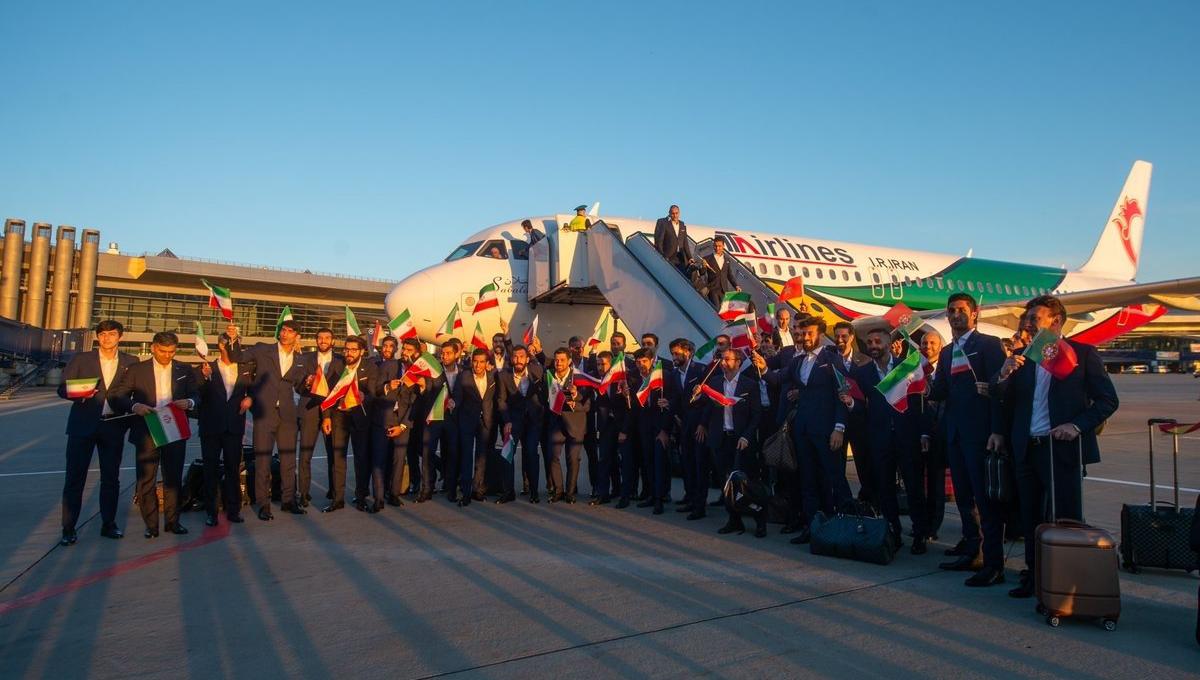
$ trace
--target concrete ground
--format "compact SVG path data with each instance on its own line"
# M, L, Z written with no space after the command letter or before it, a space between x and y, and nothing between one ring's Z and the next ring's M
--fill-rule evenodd
M34 390L0 407L0 677L406 677L697 677L1200 677L1200 648L1195 641L1197 575L1153 570L1121 576L1123 613L1116 633L1091 622L1069 621L1052 630L1033 611L1033 602L1006 597L1021 565L1021 545L1009 545L1009 585L984 589L965 589L962 574L938 571L941 551L956 539L958 519L950 507L940 546L917 558L903 551L889 567L814 556L772 529L766 539L716 535L723 511L695 523L674 512L655 517L647 509L531 504L451 506L443 498L370 516L350 510L328 515L276 515L276 520L205 530L199 512L183 515L191 534L144 540L130 498L133 470L123 469L120 523L129 533L121 542L99 538L95 471L89 477L79 544L58 548L66 404L47 391ZM1119 506L1148 500L1145 418L1160 415L1200 420L1200 382L1186 376L1116 376L1123 404L1101 437L1104 463L1090 467L1084 501L1088 520L1119 535ZM1194 505L1200 484L1200 436L1182 440L1180 503ZM1170 456L1156 460L1158 484L1170 485ZM314 463L315 478L325 483L324 460ZM1169 438L1159 436L1156 450L1169 453Z

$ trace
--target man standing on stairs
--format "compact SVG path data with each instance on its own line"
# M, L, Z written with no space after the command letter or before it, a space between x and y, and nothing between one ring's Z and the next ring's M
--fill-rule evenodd
M688 240L686 225L680 218L680 208L676 205L671 205L667 217L660 218L656 221L654 238L655 246L664 259L674 266L687 276L687 268L692 257Z

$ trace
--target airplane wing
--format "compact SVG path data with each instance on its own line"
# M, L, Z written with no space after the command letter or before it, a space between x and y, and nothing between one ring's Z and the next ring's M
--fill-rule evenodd
M1200 277L1190 277L1086 291L1065 293L1058 296L1071 315L1080 314L1107 308L1146 304L1163 304L1169 307L1200 312Z

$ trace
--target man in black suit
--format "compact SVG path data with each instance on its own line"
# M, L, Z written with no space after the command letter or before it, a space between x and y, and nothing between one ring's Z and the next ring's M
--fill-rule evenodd
M667 217L660 218L656 221L654 237L655 247L663 258L682 272L686 270L686 266L692 258L685 224L680 218L680 208L676 205L671 205Z
M628 381L617 379L597 391L591 411L594 416L598 453L597 476L591 480L595 495L590 501L590 505L602 505L610 502L613 495L611 490L615 481L619 490L619 479L614 479L614 475L619 475L619 441L629 406ZM602 351L596 357L597 377L603 380L613 366L614 355L609 351Z
M708 297L714 306L719 306L726 293L741 290L734 278L730 257L725 251L725 241L719 237L713 240L713 253L703 258L706 266L707 276Z
M924 480L918 477L915 464L916 453L920 446L921 435L926 429L921 395L907 395L905 403L905 412L899 412L877 387L898 362L893 359L889 350L891 331L877 326L866 334L866 346L872 362L854 368L851 374L865 398L865 403L845 393L840 396L852 412L863 413L862 424L868 433L873 460L869 472L874 475L875 502L899 539L903 536L895 482L899 470L905 485L913 532L912 555L925 554L929 532L924 490Z
M117 351L124 327L116 320L103 320L95 327L97 349L76 354L68 363L63 372L64 382L58 388L58 396L72 401L67 423L66 471L62 499L62 546L73 545L77 540L76 524L81 511L83 490L94 451L98 451L100 474L99 502L102 520L101 536L120 540L124 534L115 522L120 489L119 473L128 419L119 417L107 401L108 393L120 380L127 369L138 362L135 356ZM68 391L68 381L88 381L95 380L94 388L79 390L74 397Z
M521 222L521 226L527 242L531 246L546 237L542 231L535 228L530 219L526 219Z
M403 370L400 361L396 356L398 345L396 338L388 336L381 340L379 354L369 359L378 368L378 383L381 390L379 398L372 400L369 415L369 437L368 446L370 454L366 461L360 462L356 453L355 463L356 479L356 498L367 498L367 482L378 478L382 480L382 487L370 491L378 507L383 500L397 507L403 504L394 493L392 472L395 444L394 438L387 433L399 424L397 416L397 403L402 397Z
M761 472L754 444L762 409L758 381L748 373L740 370L743 355L730 347L721 353L719 369L710 376L705 384L726 399L737 400L728 407L718 403L708 396L700 396L701 385L694 387L689 398L696 397L697 401L688 407L700 412L700 424L693 435L696 442L707 447L716 459L728 461L726 468L740 470L755 479ZM728 521L718 532L723 534L744 531L741 517L731 512ZM761 513L755 517L757 522L755 535L760 538L766 535L765 516Z
M448 341L440 345L439 358L442 369L441 375L427 381L420 398L422 412L428 414L443 387L447 390L443 419L425 422L422 433L421 490L417 498L418 504L431 500L435 490L434 485L439 467L443 478L443 488L449 502L458 502L458 496L455 485L458 475L459 460L458 456L459 436L455 401L453 396L462 373L454 344Z
M392 442L391 462L388 468L387 491L384 498L388 504L397 507L404 506L400 496L405 493L404 472L407 467L409 474L409 485L418 478L419 451L414 457L413 439L418 440L416 418L416 404L420 394L419 382L409 382L404 376L422 352L421 342L415 338L406 338L401 343L401 355L397 370L398 377L385 383L381 377L381 384L384 391L383 398L392 402L392 408L388 411L386 435Z
M505 473L502 478L505 484L497 503L507 503L515 499L513 484L515 476L513 472L517 445L521 447L524 473L529 481L529 502L538 503L539 458L538 450L541 443L545 406L541 399L545 389L541 383L544 379L543 370L540 364L530 361L529 350L522 344L512 348L510 367L499 374L499 399L498 406L503 425L502 431L503 441L513 440L512 459L505 461Z
M206 519L206 526L216 526L218 522L217 489L222 465L224 474L220 482L225 513L229 522L240 523L241 494L239 481L242 458L242 443L246 421L245 414L253 403L248 391L254 380L255 364L233 362L229 355L230 338L226 332L218 337L219 358L201 364L198 373L200 400L197 416L204 470Z
M1003 510L987 498L985 483L985 459L987 451L998 450L1004 446L1004 424L999 400L990 398L987 379L997 374L1006 359L1000 338L976 332L978 306L974 298L966 293L955 293L947 299L947 319L954 337L952 343L943 348L928 399L944 402L945 444L963 529L963 542L947 553L956 556L957 560L941 563L940 568L959 571L978 570L964 582L971 587L988 586L1004 582L1003 527ZM952 366L955 348L964 354L968 362L957 373Z
M592 486L591 497L597 497L597 489L595 484L598 474L598 463L597 430L595 423L595 412L589 410L586 419L585 433L583 443L583 452L587 462L588 478ZM598 378L596 366L596 360L594 356L584 354L584 339L579 336L572 336L568 342L568 349L570 353L572 372L580 372ZM576 487L572 486L566 493L570 496L574 497L577 493Z
M300 357L304 365L305 382L301 392L300 411L300 433L299 456L297 467L298 484L296 490L296 498L301 507L308 507L311 501L311 463L320 429L321 413L320 405L325 396L311 393L317 373L323 374L327 385L332 385L341 374L344 363L343 358L333 350L333 331L328 328L322 328L317 331L315 339L316 345L315 351L302 353ZM321 434L327 461L327 480L332 479L332 445L330 436ZM327 491L326 498L332 498L332 488ZM314 376L314 381L308 382L307 376Z
M1060 518L1082 519L1081 465L1100 461L1096 430L1120 406L1117 393L1094 347L1070 340L1063 340L1077 361L1075 366L1058 377L1034 360L1017 353L1008 358L992 383L1011 428L1011 443L1015 463L1022 523L1026 539L1025 560L1028 570L1022 573L1020 585L1009 592L1012 597L1031 597L1034 591L1034 530L1038 524ZM1028 301L1024 318L1031 338L1044 328L1061 335L1067 309L1055 296L1043 295ZM1051 492L1056 518L1049 515ZM1067 351L1059 345L1056 351Z
M945 460L942 409L942 402L935 402L922 395L922 411L925 415L925 430L922 434L915 465L917 477L924 480L929 540L936 540L943 522L945 513L945 480L947 465ZM930 367L932 377L936 372L944 340L938 331L928 330L922 335L918 346Z
M546 429L544 455L547 461L548 487L552 485L555 490L547 500L552 503L565 500L569 505L576 502L575 491L579 475L581 458L592 400L592 390L585 387L581 388L574 385L575 371L572 367L570 352L565 348L558 348L552 355L552 370L546 374L544 384L546 392L544 396L546 407L545 419ZM559 457L561 449L566 460L567 473L564 477Z
M299 414L294 395L301 394L313 384L313 374L306 374L307 366L299 351L299 330L295 321L286 320L281 323L276 342L258 343L249 347L241 347L237 327L231 324L225 331L231 337L230 358L237 362L254 362L256 366L255 380L251 389L253 426L252 442L255 458L255 498L259 505L258 518L263 521L272 521L271 490L272 453L277 448L279 452L282 510L294 514L307 514L296 500L296 457Z
M649 382L656 364L662 363L656 354L656 343L646 343L636 354L637 372L631 381L631 387L635 394L624 431L629 434L623 453L623 478L635 479L631 464L624 463L625 456L632 456L632 447L636 446L641 455L641 463L647 477L643 483L646 498L637 507L653 507L653 514L662 514L664 503L670 501L670 483L668 459L669 432L672 423L671 404L666 397L664 389L653 388L644 393L644 403L636 396ZM622 508L628 505L628 494L633 484L627 482L617 507ZM665 388L666 371L663 376Z
M703 467L697 459L704 458L707 462L707 452L697 449L696 430L703 423L700 408L692 408L692 396L705 377L706 369L692 360L694 349L692 342L683 338L676 338L670 342L669 347L672 357L671 369L664 373L666 398L671 402L672 424L677 430L677 440L685 491L683 498L678 503L677 512L689 512L688 519L698 519L704 517L709 485L707 477L701 477Z
M852 497L845 474L845 463L842 451L848 411L839 396L837 379L833 372L845 370L841 358L834 347L822 344L825 328L824 319L812 316L800 316L793 321L794 336L798 348L786 368L768 371L767 361L755 353L753 361L768 383L779 385L782 397L794 411L791 424L800 476L800 522L793 543L806 543L809 538L807 524L818 510L823 510L827 515L847 506Z
M151 347L152 358L130 366L117 384L108 394L108 400L114 411L144 416L171 404L185 412L195 408L199 398L194 372L185 364L174 360L179 338L172 332L158 332L153 336ZM160 447L156 445L144 418L138 417L132 419L129 439L137 451L137 479L136 492L142 516L146 526L145 538L159 536L158 507L156 484L160 463L162 468L164 528L168 533L187 534L187 529L180 524L178 496L182 483L186 439L168 443ZM186 422L181 429L186 430Z
M873 465L866 420L866 409L850 410L846 427L846 440L849 447L853 452L853 460L860 487L858 499L878 510L879 493L875 481L876 476ZM860 351L854 328L848 321L838 321L833 328L833 339L847 375L851 375L857 367L872 363L872 358Z
M491 433L496 414L497 392L497 377L495 372L488 370L488 351L476 347L471 354L470 373L459 378L453 397L457 411L459 462L457 480L447 480L448 485L457 483L459 487L459 505L466 508L472 500L485 501L481 491L485 486L485 477L487 473L488 455L492 447Z
M335 398L337 381L331 384L331 395L322 404L322 431L332 437L334 464L334 476L331 482L334 497L323 513L333 512L345 507L346 463L348 447L352 447L356 460L360 457L367 459L366 472L377 495L372 505L367 502L366 493L367 482L356 482L357 497L354 505L359 511L375 513L383 508L383 464L374 464L369 446L370 413L374 403L382 391L378 377L379 369L369 360L365 359L368 345L364 338L352 335L346 338L344 348L345 367L342 375L349 373L356 388L343 396ZM359 468L356 463L356 475Z

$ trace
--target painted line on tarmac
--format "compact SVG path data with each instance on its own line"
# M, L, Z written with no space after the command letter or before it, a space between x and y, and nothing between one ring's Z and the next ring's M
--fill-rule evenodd
M1098 478L1089 475L1083 479L1090 481L1115 484L1145 488L1149 488L1151 484L1143 482L1137 482L1104 478ZM1200 489L1185 487L1179 487L1180 491L1191 493L1200 493ZM1159 484L1155 484L1156 489L1170 490L1174 490L1174 486Z
M154 563L187 551L202 547L225 538L230 534L231 522L222 522L216 527L208 527L198 539L178 545L165 548L112 566L72 580L62 584L30 593L7 603L0 604L0 616L40 603L60 595L76 591L101 581L140 569Z

